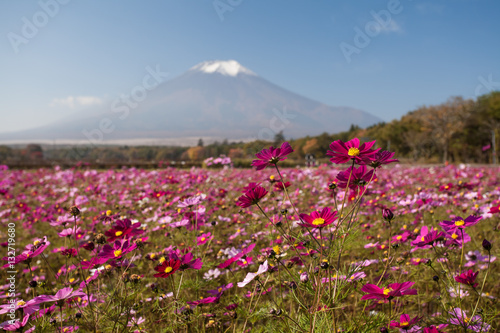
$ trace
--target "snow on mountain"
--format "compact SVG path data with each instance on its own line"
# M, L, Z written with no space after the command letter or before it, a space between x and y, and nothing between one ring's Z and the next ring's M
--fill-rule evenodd
M212 61L206 61L196 65L189 70L192 71L197 71L207 73L218 73L224 75L236 77L237 75L241 73L249 75L256 75L255 73L239 64L237 61L233 60L222 61L218 60Z
M274 135L282 130L287 138L296 138L308 135L318 135L325 132L334 133L347 130L353 124L363 127L378 123L380 119L366 112L349 107L332 107L302 96L278 86L257 75L234 60L202 62L178 77L166 81L149 91L144 99L126 102L118 100L91 107L78 114L72 114L49 125L30 130L0 134L0 142L45 142L49 141L103 144L109 143L140 144L164 142L175 139L176 144L190 145L198 138L202 138L206 143L224 139L245 141L259 139L272 140Z

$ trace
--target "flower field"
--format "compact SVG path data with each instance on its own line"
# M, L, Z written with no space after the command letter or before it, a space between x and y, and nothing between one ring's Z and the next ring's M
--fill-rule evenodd
M265 149L257 154L253 169L237 169L232 167L146 170L134 169L95 170L86 168L63 169L15 170L0 166L0 237L2 254L0 326L4 331L27 332L431 332L497 332L500 328L498 251L500 223L500 168L457 165L423 167L399 164L393 153L372 149L374 142L361 143L355 139L347 142L334 141L326 153L332 162L315 168L280 168L280 164L294 149L285 142L280 148Z

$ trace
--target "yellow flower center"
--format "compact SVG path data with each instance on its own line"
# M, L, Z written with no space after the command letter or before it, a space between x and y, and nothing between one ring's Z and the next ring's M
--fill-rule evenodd
M314 225L323 225L325 222L326 221L322 218L317 218L313 220L312 223Z
M423 235L421 238L421 241L425 241L425 237Z
M40 244L40 241L38 240L36 240L33 244L36 246Z
M160 263L162 263L167 259L165 257L161 257L159 260Z
M219 287L218 290L218 292L221 292L222 291L222 287Z
M205 241L206 239L207 238L203 237L202 236L201 241Z
M172 267L169 266L165 268L164 272L167 273L171 272L172 271Z
M358 156L360 153L359 149L354 147L350 148L349 147L348 155L351 156Z
M273 247L273 250L278 256L281 252L281 250L279 246L277 245Z
M112 215L112 211L111 210L107 210L106 213L107 217L108 216Z
M153 260L156 256L156 254L152 253L150 255L151 260L152 258Z
M403 238L400 234L398 237L397 235L397 240L401 240Z
M409 322L403 321L405 322L401 322L400 325L401 326L408 326L409 324Z
M124 233L121 231L116 231L115 234L115 236L120 236Z
M18 301L17 304L19 306L23 306L27 303L25 302L21 300L22 301Z
M456 221L455 224L457 226L462 226L466 223L462 220L458 220L460 221Z
M120 249L115 251L114 250L114 255L115 257L119 257L122 253L122 250Z
M467 316L463 316L463 319L464 323L468 323L470 320Z
M458 237L459 236L455 233L454 233L450 236L454 239L457 239Z
M391 288L384 288L383 293L384 295L388 295L392 290Z
M71 283L75 281L75 278L70 278L69 281Z

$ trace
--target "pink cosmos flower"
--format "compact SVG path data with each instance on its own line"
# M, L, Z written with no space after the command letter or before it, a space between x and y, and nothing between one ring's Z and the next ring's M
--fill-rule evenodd
M38 296L41 302L39 303L46 302L51 302L55 301L56 302L68 299L74 297L82 297L86 296L86 294L80 291L75 291L70 287L66 287L68 288L63 288L58 291L55 295L46 295Z
M394 152L384 151L377 151L377 153L372 156L366 156L362 158L362 163L366 164L374 168L379 168L383 165L396 162L399 162L399 160L391 158L393 157L395 153Z
M193 308L197 306L201 306L205 304L216 303L220 300L219 299L218 297L208 297L196 301L186 302Z
M459 275L454 277L455 281L464 284L471 286L475 289L478 285L478 283L475 283L476 278L479 272L479 271L475 273L471 270L469 270L465 272L461 272L463 273Z
M258 203L268 192L267 190L260 186L257 186L247 191L241 196L237 199L237 201L236 205L241 206L239 207L245 208L249 207Z
M206 233L205 233L200 236L197 237L197 245L201 245L205 244L210 241L214 238L211 234L210 232Z
M22 321L18 320L14 323L12 324L10 320L2 323L0 324L0 328L6 331L14 331L18 332L22 329L21 328L25 327L28 322L30 315L25 315ZM33 331L35 327L32 328L27 331L24 332L28 333L28 331L33 332Z
M131 244L129 240L125 240L116 240L113 246L106 244L103 247L101 251L96 258L94 258L90 261L82 261L81 264L84 269L88 269L94 267L95 265L102 264L106 262L111 259L120 259L126 254L136 249L137 247L136 243Z
M492 327L487 324L482 322L481 316L477 315L471 318L467 317L465 311L459 308L455 308L448 313L452 316L448 321L451 324L455 325L460 326L466 329L469 329L475 332L487 332Z
M374 160L375 155L381 148L374 150L370 148L374 145L376 141L367 142L360 145L360 142L358 138L355 138L351 140L344 143L342 140L337 140L333 142L329 146L331 150L328 151L326 155L333 157L329 160L335 164L339 164L348 162L353 159L357 164L365 164Z
M256 170L261 170L272 164L276 165L280 161L285 160L287 155L288 155L294 151L288 142L284 142L279 149L272 146L268 149L264 149L260 152L255 155L258 159L254 160L251 165L256 167Z
M437 241L443 239L445 235L443 232L439 232L432 227L430 229L426 226L423 226L420 232L420 233L415 240L411 242L411 245L415 246L417 248L423 248L427 247Z
M260 264L258 271L255 273L248 273L242 282L238 282L237 286L241 288L245 286L258 276L264 273L268 270L268 261L266 260L261 266Z
M127 238L144 233L144 230L140 229L142 223L136 222L138 223L134 223L129 219L125 219L123 220L119 220L115 223L111 229L105 232L105 236L108 237L107 241L112 242L116 240L116 239Z
M391 320L390 327L395 327L401 329L399 330L404 330L404 332L418 332L422 329L419 327L411 327L422 319L422 317L415 316L417 317L412 318L407 314L402 314L400 317L400 322L392 321Z
M217 266L220 269L224 269L228 267L233 263L252 251L256 244L254 242L247 247L242 249L241 252L238 253L232 257L221 264Z
M417 293L416 289L409 289L416 282L405 282L403 283L393 283L384 288L383 289L373 284L367 284L362 287L361 291L368 293L368 294L363 296L361 300L372 299L377 299L381 300L385 299L389 299L406 295L416 295Z
M451 221L442 221L440 224L446 232L447 231L453 229L459 228L460 229L465 229L465 228L476 224L480 221L482 217L478 216L478 217L471 215L464 219L458 216L456 217Z
M447 327L449 325L447 324L441 324L437 327L433 326L435 325L428 326L430 327L423 328L423 333L442 333L445 331L440 331L443 329Z
M329 207L325 207L322 211L313 211L310 215L304 214L300 214L300 218L304 221L298 225L310 228L322 228L333 223L337 218L337 211L332 211Z
M339 188L345 189L349 182L349 188L353 190L360 189L360 191L363 191L365 186L370 182L370 180L374 181L378 178L374 174L374 168L367 173L367 167L364 165L362 165L357 168L350 167L346 170L339 173L336 177L338 181L337 184Z
M37 297L33 299L26 302L20 299L13 299L9 300L10 304L4 304L0 305L0 314L3 314L8 313L11 308L12 304L14 310L22 309L24 315L30 315L35 312L39 310L40 307L41 299Z

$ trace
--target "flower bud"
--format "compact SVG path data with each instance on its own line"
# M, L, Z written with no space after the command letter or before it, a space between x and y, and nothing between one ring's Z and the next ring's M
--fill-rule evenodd
M100 233L101 234L96 235L95 239L96 243L100 244L104 244L106 243L106 239L104 235Z
M390 209L384 208L383 211L383 217L386 221L390 222L394 219L394 215L392 211Z
M77 206L74 206L70 207L70 213L72 216L76 216L80 215L80 211Z
M436 274L435 277L434 275L432 279L436 282L440 281L439 280L439 278Z
M488 240L484 239L482 243L482 247L487 251L490 252L492 248L492 244Z
M309 277L307 272L304 272L300 274L300 281L304 283L305 283L309 281Z

